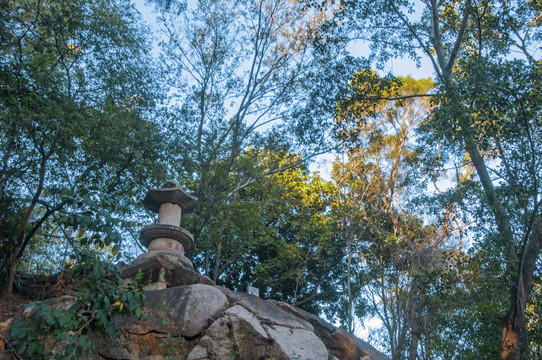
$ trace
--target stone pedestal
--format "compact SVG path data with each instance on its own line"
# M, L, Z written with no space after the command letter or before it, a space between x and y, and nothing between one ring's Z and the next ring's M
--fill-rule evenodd
M141 255L130 264L123 267L121 277L127 282L140 271L142 272L142 277L141 281L148 284L145 290L155 290L183 285L200 284L214 285L215 283L207 277L201 275L195 271L190 260L186 257L170 251L155 250L149 251Z

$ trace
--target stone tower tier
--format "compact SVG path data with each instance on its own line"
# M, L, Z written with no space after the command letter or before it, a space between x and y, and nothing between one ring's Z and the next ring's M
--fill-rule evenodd
M156 189L150 189L143 201L143 205L148 209L158 214L161 205L165 203L172 203L180 206L183 214L190 213L194 208L197 202L197 198L186 193L181 189L175 181L170 180L166 183L164 188Z
M162 224L155 224L147 226L141 230L140 237L140 243L144 246L152 250L150 246L152 242L161 240L179 242L183 247L182 251L192 248L194 242L192 234L186 230L177 226Z

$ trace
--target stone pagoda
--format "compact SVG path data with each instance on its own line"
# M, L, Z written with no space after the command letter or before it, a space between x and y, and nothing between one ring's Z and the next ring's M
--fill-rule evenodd
M181 189L176 181L172 180L167 180L163 188L158 189L150 189L143 201L143 205L148 209L158 214L158 224L146 226L140 233L140 243L150 251L156 251L160 250L173 252L184 256L184 251L191 249L194 243L193 236L187 231L179 226L182 214L191 213L197 202L197 198L187 194Z
M130 264L122 268L122 277L127 282L140 271L144 274L142 280L146 285L147 290L156 290L183 285L199 284L215 284L211 280L195 272L191 261L183 254L194 246L194 240L192 234L179 226L182 214L190 213L194 208L197 202L197 198L184 192L175 180L168 180L161 189L149 189L143 201L144 206L151 211L158 213L158 223L146 226L140 232L140 243L149 250L141 255Z

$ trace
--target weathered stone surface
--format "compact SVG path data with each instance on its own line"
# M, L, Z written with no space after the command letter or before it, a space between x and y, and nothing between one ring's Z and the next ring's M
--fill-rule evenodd
M159 208L158 223L161 224L167 224L177 226L179 226L182 212L181 207L177 204L167 202L161 204Z
M267 338L268 336L257 317L254 313L251 313L247 310L241 306L236 305L226 310L225 314L233 317L237 317L238 319L246 321L252 328L256 332L262 336L262 337Z
M194 242L193 237L188 231L179 226L181 218L183 212L190 212L196 204L197 198L186 194L175 180L167 180L162 189L149 189L143 203L145 207L154 212L158 212L158 224L149 225L142 229L140 233L140 243L151 251L163 250L183 255L185 250L190 250L193 246Z
M288 359L328 359L328 352L323 342L311 331L303 329L272 325L268 326L264 325L265 329L271 338L278 344L282 351Z
M184 338L173 332L161 332L157 330L150 331L147 329L137 332L132 332L120 326L122 333L122 339L100 338L96 338L96 347L97 357L90 359L127 360L136 360L140 359L148 360L155 359L164 360L172 357L176 359L184 359L187 352L193 347L196 341Z
M140 234L140 242L143 246L148 247L150 243L159 238L170 239L177 241L181 244L185 250L191 249L194 243L192 234L186 230L178 226L163 224L155 224L144 227L141 231Z
M263 323L270 323L287 327L304 329L313 331L313 326L307 321L300 318L296 317L282 309L273 302L260 299L252 295L243 293L239 293L239 298L233 303L243 307L253 314Z
M165 311L160 312L153 309L146 308L144 312L146 316L146 320L140 320L133 316L117 316L112 319L119 330L120 328L123 332L134 335L141 336L154 333L159 334L164 334L169 333L176 334L178 331L178 324L170 322L164 325L163 321Z
M244 293L235 292L227 288L220 286L214 286L219 290L227 297L230 304L234 304L235 303L243 297L242 294Z
M121 342L115 339L107 338L98 338L96 341L96 348L99 355L108 359L132 359L135 357L131 354L140 353L139 349L135 343L129 342ZM150 339L146 339L144 335L141 338L140 344L148 343Z
M224 312L228 306L228 300L220 291L209 285L197 284L192 285L181 286L155 291L147 291L145 295L145 307L156 310L159 314L168 316L168 324L179 327L178 333L184 336L193 337L204 331L209 325L209 320Z
M361 340L349 333L341 329L338 329L316 316L293 306L284 303L273 301L273 303L292 314L311 323L314 327L314 331L325 344L329 351L341 360L389 360L389 358L381 353L369 344Z
M205 334L194 348L188 355L187 359L194 359L192 360L201 359L227 359L230 355L235 353L235 345L230 337L231 328L232 326L230 322L229 326L223 319L221 319L214 322L207 330Z
M231 359L233 355L235 359L257 360L258 359L270 359L285 360L289 359L284 353L278 344L273 339L269 338L258 320L245 309L239 306L234 306L212 324L196 346L192 350L186 359L193 360L222 360Z
M389 358L381 353L369 344L361 340L342 329L337 329L333 334L334 341L327 346L342 360L358 359L369 360L389 360Z
M223 313L228 307L227 298L219 291L211 286L199 284L182 286L160 290L145 291L145 306L146 320L139 320L132 316L126 317L116 317L114 320L118 328L132 334L143 335L151 333L164 334L172 334L189 338L195 337L202 333L209 326L213 319Z
M148 246L148 251L166 251L175 253L184 256L184 248L182 244L178 241L167 238L157 238L152 240Z
M172 180L169 180L165 183L163 188L155 189L149 189L149 190L143 201L143 205L148 209L154 212L159 212L160 205L167 202L177 204L182 208L182 212L186 214L191 212L197 203L197 198L184 192L176 181Z
M144 290L163 290L167 288L167 286L165 283L158 281L157 282L153 282L149 284L144 287Z
M167 251L162 251L159 250L155 251L150 251L142 254L133 261L128 265L123 267L123 275L128 269L132 269L130 277L136 274L139 267L145 266L148 261L158 257L162 257L167 260L171 263L175 265L179 265L189 269L193 270L193 266L191 261L187 257Z
M196 345L187 357L187 360L202 360L209 359L207 349L199 345Z

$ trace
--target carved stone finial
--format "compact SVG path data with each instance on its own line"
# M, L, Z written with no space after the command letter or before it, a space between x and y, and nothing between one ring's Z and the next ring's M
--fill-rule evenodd
M165 182L163 188L178 188L179 186L178 182L177 182L174 180L170 179Z

